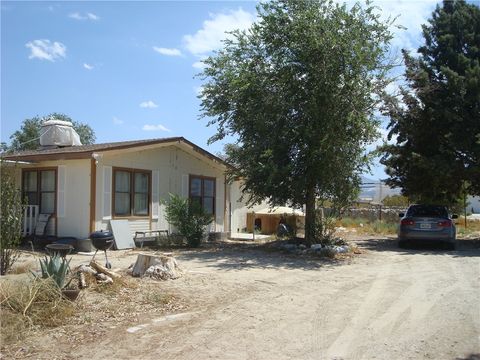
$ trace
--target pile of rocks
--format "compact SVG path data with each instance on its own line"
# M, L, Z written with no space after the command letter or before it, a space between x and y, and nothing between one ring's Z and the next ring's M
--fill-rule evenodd
M333 254L339 254L351 252L352 248L348 245L331 245L313 244L309 247L303 244L280 243L278 246L281 249L291 253L300 254L315 254L331 256Z

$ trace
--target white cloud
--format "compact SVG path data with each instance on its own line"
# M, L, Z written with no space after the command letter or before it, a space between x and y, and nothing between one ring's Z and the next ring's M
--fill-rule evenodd
M376 149L377 147L382 145L386 143L389 144L395 144L398 136L397 135L393 135L391 140L388 140L388 134L390 130L388 130L382 126L379 126L377 129L379 136L378 138L371 143L366 146L366 151L370 152Z
M394 50L398 51L404 49L411 51L416 50L423 41L421 24L426 24L431 15L434 10L438 0L424 0L420 1L412 0L400 0L394 1L381 0L373 3L381 9L381 18L385 19L389 16L396 19L395 24L403 26L406 30L395 27L390 28L394 35L392 42Z
M94 67L95 66L85 63L84 62L83 67L88 70L92 70Z
M88 20L97 21L101 18L100 17L93 13L88 12L82 15L82 14L78 12L73 12L75 13L71 13L67 16L73 19L82 21L83 20Z
M204 86L198 86L193 88L194 92L197 96L200 96L202 93L204 88L202 87Z
M182 55L181 51L175 48L167 48L153 46L153 50L163 55L170 56L182 56Z
M87 16L89 20L93 20L96 21L100 19L100 17L92 13L87 13L86 16Z
M138 105L142 108L156 108L159 106L151 100L147 100L149 101L145 101L139 104L141 105Z
M160 124L154 125L145 124L142 128L142 130L147 131L161 131L170 132L171 130Z
M112 120L115 125L121 125L125 122L123 120L119 119L115 116L114 116Z
M202 56L222 46L222 42L227 36L225 32L237 29L244 30L250 27L255 19L255 15L240 8L238 10L227 13L210 14L210 19L203 22L202 28L192 35L185 35L183 38L184 45L188 51L197 56Z
M53 62L59 59L66 57L66 46L59 42L52 42L47 39L43 39L39 40L34 40L29 42L24 45L31 50L30 51L29 59L37 58L41 60L48 60Z
M203 70L206 66L202 61L198 61L194 63L193 62L192 67L193 67L197 69L199 69Z

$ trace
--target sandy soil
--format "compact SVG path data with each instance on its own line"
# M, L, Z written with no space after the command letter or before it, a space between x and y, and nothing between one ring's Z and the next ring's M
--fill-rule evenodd
M143 311L140 302L137 308L138 316L113 321L108 317L100 322L77 326L75 331L94 334L79 341L61 329L50 330L29 339L21 346L9 349L8 356L54 359L471 359L480 359L480 250L462 247L455 252L429 248L399 249L392 239L357 239L362 254L340 260L316 259L262 249L249 245L227 244L197 251L178 251L175 255L186 276L173 281L147 283L172 295L185 305L167 312ZM126 267L135 260L136 252L109 252L114 267ZM75 263L85 262L85 258L75 255ZM141 286L135 291L147 291Z

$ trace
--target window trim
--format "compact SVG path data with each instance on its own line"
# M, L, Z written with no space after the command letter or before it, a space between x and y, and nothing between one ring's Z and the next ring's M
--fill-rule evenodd
M22 199L24 199L26 195L24 188L25 178L27 172L37 172L37 188L36 190L38 198L38 203L39 209L39 213L41 213L41 192L42 194L41 187L41 171L54 171L55 188L53 192L54 194L54 210L51 214L52 218L56 218L57 212L58 190L58 167L37 167L35 168L22 168L22 182L21 187ZM46 193L51 193L51 191L43 191Z
M200 179L201 181L201 197L200 195L202 208L203 208L204 202L204 197L203 193L204 189L204 180L209 180L213 181L213 187L214 185L213 194L213 212L212 214L214 223L216 220L216 202L217 198L216 187L216 178L214 177L205 176L199 175L189 174L188 195L189 202L191 200L192 196L191 197L192 181L194 179Z
M152 214L151 204L152 194L152 185L151 181L152 175L152 171L143 169L132 168L118 167L112 167L112 209L111 213L112 219L150 219ZM130 173L130 211L129 215L116 215L115 212L116 177L116 171L122 171ZM148 213L145 215L133 215L133 211L135 191L135 173L146 174L148 179L148 190L147 195Z

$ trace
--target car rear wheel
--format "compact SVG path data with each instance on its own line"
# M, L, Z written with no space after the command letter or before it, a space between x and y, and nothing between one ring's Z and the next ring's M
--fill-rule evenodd
M449 243L445 243L445 248L448 250L452 250L452 251L456 249L456 245L457 244L453 243L447 242Z
M408 247L408 243L407 240L399 240L398 243L399 248L406 249Z

